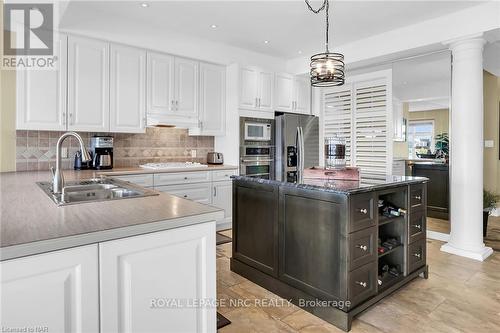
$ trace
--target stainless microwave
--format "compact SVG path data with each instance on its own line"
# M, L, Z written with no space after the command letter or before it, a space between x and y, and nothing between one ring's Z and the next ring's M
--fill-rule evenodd
M245 122L244 131L244 140L253 141L270 141L271 137L272 125L269 123L247 122Z

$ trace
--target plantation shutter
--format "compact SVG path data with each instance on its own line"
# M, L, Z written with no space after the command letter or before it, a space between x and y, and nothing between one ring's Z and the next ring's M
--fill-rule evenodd
M348 165L351 165L351 151L352 153L351 144L352 122L352 93L350 87L339 91L325 93L324 98L324 137L330 137L337 136L344 139L346 143L346 161Z
M347 164L359 167L362 174L374 176L374 180L379 179L385 179L386 174L390 173L389 162L393 157L389 155L392 150L391 141L388 134L390 130L389 123L390 106L387 101L392 99L388 86L388 78L379 78L371 80L356 80L352 78L351 82L339 87L327 88L323 90L323 120L325 137L337 136L346 139L346 154Z
M387 141L387 126L388 122L387 111L387 88L385 83L378 82L355 85L355 98L356 102L355 117L355 129L356 153L355 157L356 165L365 173L380 175L386 175L387 171L387 156L388 152Z

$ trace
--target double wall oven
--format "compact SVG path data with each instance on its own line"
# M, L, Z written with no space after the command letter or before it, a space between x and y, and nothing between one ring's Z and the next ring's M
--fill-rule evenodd
M274 174L274 139L273 135L274 127L274 120L264 119L247 118L241 117L240 122L240 174L248 176L269 179L273 178Z

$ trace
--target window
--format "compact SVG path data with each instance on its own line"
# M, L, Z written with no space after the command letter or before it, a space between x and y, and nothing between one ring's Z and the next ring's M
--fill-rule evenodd
M425 154L429 153L434 150L434 120L421 120L417 121L409 121L408 133L409 158L415 158L417 153L421 154Z
M323 133L324 137L336 136L344 139L346 143L346 161L348 165L359 167L361 172L365 174L384 176L391 173L392 159L392 134L389 124L392 120L388 114L392 114L392 104L386 101L392 101L392 95L390 77L390 71L382 71L349 78L351 81L340 87L327 88L323 89Z

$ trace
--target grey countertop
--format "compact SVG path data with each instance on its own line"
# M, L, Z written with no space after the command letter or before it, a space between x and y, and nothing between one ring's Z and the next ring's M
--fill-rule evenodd
M104 174L108 176L116 175L139 174L167 173L185 172L204 171L230 170L238 169L237 166L228 165L222 164L224 165L209 165L206 167L199 167L181 168L159 169L149 169L137 167L127 168L116 168L109 170L104 170L97 172L100 174Z
M0 259L4 260L22 256L130 236L214 220L223 217L223 210L194 202L163 193L156 196L79 204L59 207L37 186L36 182L51 180L50 172L34 172L18 172L0 173L0 206L1 210L0 221ZM65 180L89 179L101 174L114 174L101 172L64 170ZM115 174L120 170L114 170Z
M349 195L368 192L378 190L394 187L402 185L413 184L427 182L428 178L420 177L390 176L381 177L378 175L363 175L360 180L353 181L351 180L338 180L327 178L306 178L303 183L292 183L273 180L262 179L244 176L233 176L232 178L236 180L241 180L273 185L284 186L335 193Z

